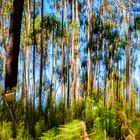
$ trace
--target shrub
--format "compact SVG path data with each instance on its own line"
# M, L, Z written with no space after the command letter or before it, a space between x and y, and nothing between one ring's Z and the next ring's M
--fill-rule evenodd
M54 128L50 130L45 133L43 133L43 137L42 135L41 140L80 140L82 136L82 134L80 126L80 122L79 120L75 120L71 122L64 125L59 126L58 128Z
M8 139L12 138L12 131L11 127L12 129L11 124L12 126L11 122L4 122L6 121L2 122L2 124L0 126L0 139L3 140L10 140Z

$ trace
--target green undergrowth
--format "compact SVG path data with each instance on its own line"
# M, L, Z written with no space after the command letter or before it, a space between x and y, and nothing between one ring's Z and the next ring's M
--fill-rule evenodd
M17 123L16 127L14 123L11 116L7 109L5 114L0 117L3 119L0 123L0 140L8 140L13 138L13 134L16 138L16 140L82 140L83 134L81 127L81 121L84 121L86 125L86 131L88 135L89 139L94 140L111 140L109 139L116 140L121 139L124 134L121 131L121 124L126 123L128 127L132 132L137 135L140 122L140 113L133 113L133 118L130 114L131 117L127 118L126 111L122 108L120 104L116 103L115 102L113 106L109 107L104 106L103 100L98 101L98 102L93 100L87 97L86 102L81 98L80 102L68 109L66 109L62 101L55 109L50 106L50 107L46 109L43 115L40 114L29 107L27 112L22 113L22 109L20 104L16 105L13 105L13 109L15 114L13 114Z
M13 126L12 122L8 122L5 121L1 122L0 129L0 140L9 140L13 138L13 132L12 128L13 130ZM28 131L27 129L26 131L24 124L22 122L17 126L16 131L16 140L32 140L32 138Z
M39 139L44 140L80 140L82 136L82 134L80 126L80 121L78 120L73 120L72 122L68 123L64 124L66 125L61 125L57 128L55 128L51 129L44 133L43 132L43 136Z

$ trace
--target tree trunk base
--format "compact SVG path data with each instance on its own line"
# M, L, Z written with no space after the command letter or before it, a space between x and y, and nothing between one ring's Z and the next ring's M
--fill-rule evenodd
M16 93L17 92L12 92L10 93L6 93L4 96L5 101L8 102L12 102L16 100L16 95L15 97Z

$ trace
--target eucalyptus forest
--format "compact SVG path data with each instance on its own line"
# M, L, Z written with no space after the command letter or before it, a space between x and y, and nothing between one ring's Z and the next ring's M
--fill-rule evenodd
M0 140L140 140L140 0L0 0Z

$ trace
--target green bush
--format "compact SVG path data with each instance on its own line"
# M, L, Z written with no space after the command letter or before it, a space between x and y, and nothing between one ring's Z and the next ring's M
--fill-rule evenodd
M80 122L79 120L75 120L71 122L64 125L59 126L58 128L54 128L50 130L49 130L45 133L43 133L43 137L42 135L41 140L80 140L82 136L82 134L80 126Z
M17 134L16 139L19 140L24 140L24 135L25 127L23 122L20 122L17 128Z
M6 121L2 122L2 124L0 126L0 140L10 140L8 139L12 138L12 131L11 127L12 129L11 124L12 126L11 122L4 122Z
M29 133L29 131L25 129L23 139L26 140L33 140L33 139Z
M42 118L38 121L40 122L36 122L35 129L36 137L40 137L41 136L43 131L45 131L45 122L44 118Z
M42 133L41 128L39 122L37 122L35 126L35 129L36 137L40 137Z

